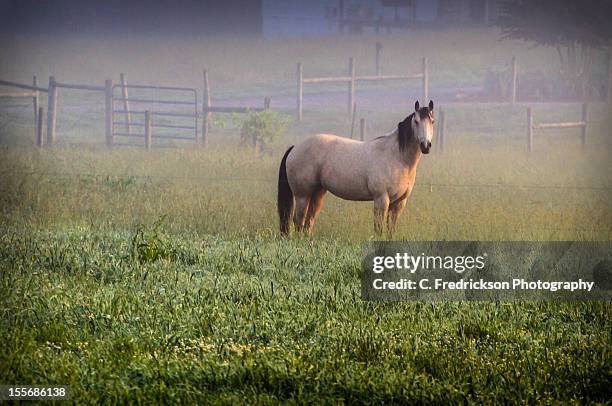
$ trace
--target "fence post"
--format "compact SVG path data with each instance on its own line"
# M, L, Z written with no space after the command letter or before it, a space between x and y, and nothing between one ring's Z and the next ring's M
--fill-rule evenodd
M339 34L343 34L344 30L344 0L339 0L338 13L339 19L338 17L339 27Z
M351 127L350 138L353 139L355 123L356 113L356 103L354 103L353 106L352 110Z
M434 148L437 149L441 149L441 144L440 146L441 140L441 130L440 132L441 115L442 111L438 108L438 117L439 117L437 126L434 125L434 131L435 142L433 142Z
M583 120L584 124L582 127L581 139L581 143L583 150L586 146L587 127L588 113L588 104L583 102L582 107L582 122Z
M607 100L609 104L612 104L612 55L610 51L608 53L608 67L607 72L608 76L607 89Z
M207 70L203 70L203 110L202 133L202 147L208 147L208 142L209 128L211 117L211 113L209 110L211 106L211 100L209 79Z
M253 138L253 145L255 152L260 151L258 152L262 153L265 147L265 144L263 140L259 144L256 136L254 133ZM264 97L264 111L270 111L271 99L269 96L265 96L267 97Z
M350 81L348 87L348 114L350 115L353 109L354 102L355 98L355 61L353 57L349 57L348 73L350 77Z
M379 76L382 74L381 57L381 52L383 47L381 43L380 42L376 42L376 52L375 56L376 70L376 75Z
M130 135L131 133L131 115L129 106L128 95L127 81L124 73L120 73L120 81L122 92L122 97L124 100L125 120L127 134Z
M533 122L532 109L531 107L527 107L527 131L528 151L532 153L533 147Z
M34 120L35 124L38 122L37 116L38 112L39 102L39 91L35 89L33 99ZM37 76L35 75L33 76L32 85L37 88Z
M111 79L107 79L105 82L105 123L106 147L112 147L114 142L113 125L113 83Z
M514 105L516 104L516 90L517 82L517 70L516 57L512 55L511 68L511 104Z
M43 125L44 109L41 105L38 109L37 113L36 128L36 143L37 147L42 148L44 144L43 133Z
M145 148L150 151L151 147L152 134L151 131L152 131L151 126L151 113L148 109L145 112L145 135L144 139L145 143Z
M302 63L298 61L297 66L297 121L300 122L302 121L303 101L303 72Z
M439 135L439 148L440 152L444 152L445 132L446 128L445 117L445 111L441 110L440 109L440 114Z
M422 101L423 105L427 105L429 97L428 92L429 81L428 78L428 59L425 57L423 57L422 62L423 85L423 99Z
M55 131L56 129L57 107L58 92L55 79L52 75L49 78L48 92L47 115L47 146L53 146L55 142L56 135Z
M211 118L211 114L209 110L211 106L211 100L209 79L207 70L203 70L203 98L202 103L203 107L202 114L202 145L204 148L208 148L209 122Z
M198 125L199 127L199 106L198 93L195 89L194 92L194 139L196 147L199 147L201 143L201 140Z
M361 118L360 121L360 139L361 141L365 141L366 133L366 123L364 118Z

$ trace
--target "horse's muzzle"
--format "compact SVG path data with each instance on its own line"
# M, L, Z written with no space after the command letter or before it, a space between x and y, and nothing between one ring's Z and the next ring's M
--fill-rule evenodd
M421 142L420 145L421 152L424 154L428 154L430 150L431 144L430 140L426 142Z

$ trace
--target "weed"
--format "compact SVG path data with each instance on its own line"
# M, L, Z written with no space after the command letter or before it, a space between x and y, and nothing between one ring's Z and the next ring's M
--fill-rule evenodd
M132 257L138 264L152 263L160 259L167 259L170 255L170 248L168 243L163 238L161 234L160 229L168 215L164 215L155 221L150 229L146 229L142 224L138 224L131 240L131 249Z

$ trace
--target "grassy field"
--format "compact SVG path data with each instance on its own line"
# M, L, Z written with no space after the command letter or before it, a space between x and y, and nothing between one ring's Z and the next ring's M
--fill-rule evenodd
M101 119L78 115L59 123L60 142L57 148L40 151L33 148L26 110L0 109L0 341L0 384L70 384L74 402L276 403L280 401L300 403L608 403L612 378L612 305L608 302L523 302L373 303L360 300L362 242L373 239L371 203L346 202L328 195L312 239L278 237L275 200L278 163L286 147L312 132L325 131L347 134L351 125L343 115L315 110L306 111L304 124L291 123L285 135L260 156L239 145L238 129L228 119L215 121L210 149L103 149ZM576 130L537 132L534 153L526 153L523 107L455 105L446 107L448 135L445 152L436 151L422 159L412 197L398 225L396 240L610 240L612 234L611 114L608 106L595 104L590 107L588 147L582 152ZM351 52L366 52L347 38L319 43L293 40L286 43L218 44L179 44L167 52L193 56L192 65L157 59L158 70L145 70L145 56L125 62L153 80L180 78L196 82L202 61L213 55L224 63L210 68L229 91L242 96L293 70L296 58L322 56L316 70L324 74ZM429 33L416 44L447 63L440 80L469 82L474 73L513 50L536 65L545 63L548 51L531 49L484 36L478 44L470 33ZM56 46L62 57L19 38L15 46L32 52L12 52L38 72L73 66L70 74L83 81L99 81L126 53L108 51L108 63L88 72L98 48L88 53L70 53L65 41ZM399 107L369 119L370 138L388 131L408 113ZM536 116L552 120L579 115L579 105L536 106ZM413 49L396 37L385 51L398 67L405 55L391 50ZM458 51L436 44L455 36ZM147 55L147 44L132 43L139 55ZM233 64L241 48L249 64ZM9 61L0 57L1 72L10 71ZM74 48L87 50L87 43L75 41Z
M277 155L259 157L248 151L125 150L117 151L66 148L43 152L13 148L2 152L2 238L0 242L2 330L1 382L69 383L76 401L181 401L262 402L290 401L466 402L607 401L611 377L611 303L367 303L360 300L361 241L372 239L371 206L328 198L312 240L278 238L274 202ZM599 147L581 154L575 138L553 144L542 144L540 157L527 157L519 146L455 141L453 150L424 158L417 185L398 231L398 239L610 240L611 216L608 153Z
M360 246L321 239L312 242L282 241L261 237L227 240L212 236L190 235L160 237L165 246L162 260L139 263L132 254L131 233L94 232L75 229L68 232L4 234L1 241L2 341L0 374L3 382L56 383L71 384L73 400L86 402L165 401L240 403L290 401L304 402L479 403L585 401L604 402L609 400L610 364L610 303L498 303L476 302L383 304L362 302L359 295Z

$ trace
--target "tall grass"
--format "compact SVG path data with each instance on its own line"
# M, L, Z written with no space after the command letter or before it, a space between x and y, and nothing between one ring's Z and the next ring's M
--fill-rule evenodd
M235 235L272 235L276 233L275 195L278 165L286 144L300 141L300 136L283 138L262 157L239 145L238 135L228 136L221 133L211 140L211 150L160 149L149 152L139 148L108 150L97 148L58 148L46 151L21 148L2 151L0 193L4 223L25 222L36 228L72 226L112 229L132 227L136 222L151 222L163 215L169 216L166 227L174 232L191 231L222 236ZM524 135L515 131L513 119L494 118L480 124L472 112L455 108L448 113L450 129L443 155L437 151L422 158L415 187L404 216L400 219L397 238L416 239L514 239L525 240L570 239L609 239L611 230L611 184L609 160L610 141L602 129L607 123L603 112L593 111L587 149L582 152L577 134L570 135L537 133L534 153L527 154ZM346 202L329 195L315 227L317 236L353 241L361 241L372 237L371 203ZM508 131L489 135L491 128L502 127L507 123ZM468 122L475 122L472 134L464 132ZM486 117L489 111L480 111L480 117ZM351 222L344 221L350 214Z

